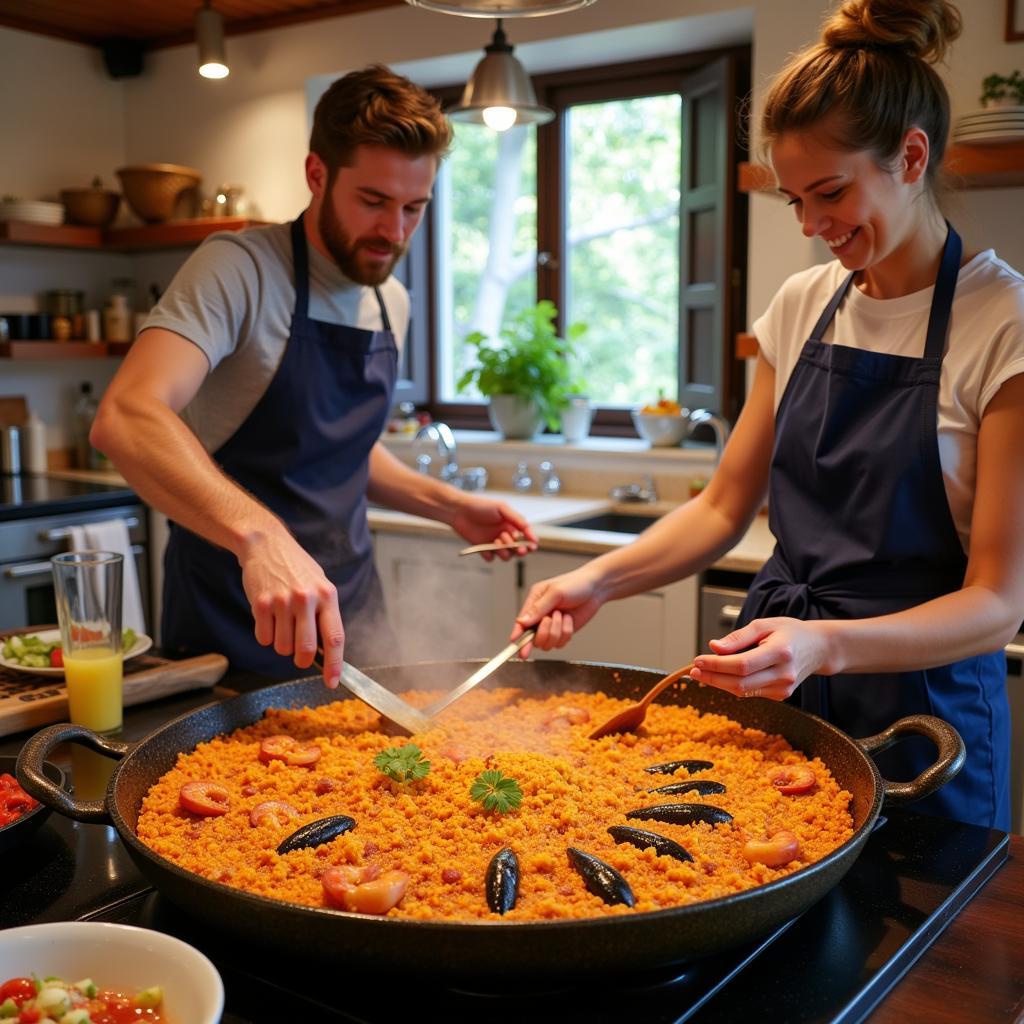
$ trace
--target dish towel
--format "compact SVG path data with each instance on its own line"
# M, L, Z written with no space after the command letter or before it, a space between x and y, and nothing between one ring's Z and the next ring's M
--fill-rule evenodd
M123 518L69 527L72 551L99 550L121 553L124 557L123 571L122 628L132 628L137 634L146 634L146 628L136 565L127 526Z

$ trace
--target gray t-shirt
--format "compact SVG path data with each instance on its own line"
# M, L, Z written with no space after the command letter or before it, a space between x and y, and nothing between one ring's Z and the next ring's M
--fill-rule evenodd
M203 350L212 370L191 403L182 412L183 419L208 451L215 452L237 431L263 395L279 366L290 331L295 297L290 224L282 224L236 232L221 232L210 236L182 266L143 326L164 328L181 335ZM380 310L373 288L357 285L344 276L334 262L309 246L310 295L309 315L312 319L370 329L382 328ZM380 288L400 353L408 325L410 303L404 286L392 276Z

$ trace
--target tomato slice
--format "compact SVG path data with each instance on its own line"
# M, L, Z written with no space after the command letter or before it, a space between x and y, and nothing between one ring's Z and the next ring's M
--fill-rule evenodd
M11 998L19 1007L24 1003L36 995L35 985L31 978L21 977L15 977L4 982L0 989L0 1004Z
M179 803L184 809L201 816L219 816L225 814L229 808L229 794L226 788L217 783L203 780L186 782L179 791Z
M273 760L283 760L287 765L308 767L316 763L321 758L321 748L315 744L301 744L293 737L286 735L277 735L265 738L260 744L259 759L267 764Z
M274 824L278 826L283 826L290 820L298 817L299 813L294 807L286 802L273 800L263 802L255 806L250 812L250 823L254 828L267 824Z
M63 652L61 647L55 647L50 653L50 663L51 667L59 668L63 668Z
M768 780L781 794L792 795L807 792L814 788L817 780L813 771L807 765L790 765L774 767L768 774Z

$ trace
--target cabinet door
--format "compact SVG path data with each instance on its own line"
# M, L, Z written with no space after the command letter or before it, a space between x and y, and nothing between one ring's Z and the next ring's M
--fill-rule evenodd
M577 660L612 662L669 671L692 661L696 648L697 614L697 582L691 578L649 592L606 604L589 624L574 637L567 647L551 652L535 651L533 656ZM520 600L524 599L531 585L543 579L575 569L589 560L590 556L537 552L525 558Z
M375 536L376 560L389 613L399 641L395 662L406 662L491 657L506 644L517 608L515 563L496 559L488 563L478 556L458 557L458 551L467 543L458 537L440 538L377 532Z

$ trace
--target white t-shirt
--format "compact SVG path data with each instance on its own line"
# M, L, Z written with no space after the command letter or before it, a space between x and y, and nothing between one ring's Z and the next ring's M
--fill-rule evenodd
M185 261L143 327L164 327L188 339L206 354L212 370L192 401L181 415L209 452L215 452L236 432L261 398L276 373L289 336L295 299L290 223L234 232L220 232L211 236ZM377 330L384 326L374 289L356 284L344 276L335 263L310 246L308 250L310 286L308 315L315 320ZM400 353L409 321L409 297L403 285L392 276L379 286Z
M968 548L976 477L977 433L986 406L1007 379L1024 372L1024 277L995 255L991 249L974 256L959 272L947 344L941 371L938 402L938 444L946 491L953 519L966 552ZM753 327L764 357L776 369L775 406L776 410L805 343L825 306L849 272L837 260L791 275ZM934 287L897 298L884 300L868 297L852 285L821 341L915 358L922 356Z

